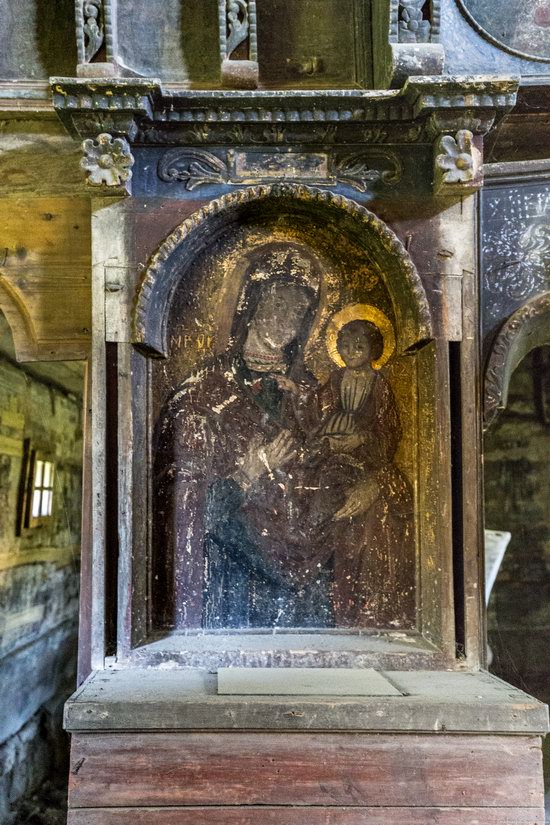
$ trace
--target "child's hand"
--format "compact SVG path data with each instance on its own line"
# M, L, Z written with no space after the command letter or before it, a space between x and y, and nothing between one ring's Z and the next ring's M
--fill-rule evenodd
M342 508L334 515L333 520L341 520L354 517L368 511L379 495L379 485L372 479L361 483L352 488L347 495L346 502Z
M294 395L298 396L301 391L298 385L293 381L287 377L282 375L275 375L274 378L278 386L281 390L289 392Z
M337 436L339 435L334 436L328 435L324 437L328 439L332 452L338 452L348 453L352 452L362 444L364 439L360 434L349 434L351 435Z

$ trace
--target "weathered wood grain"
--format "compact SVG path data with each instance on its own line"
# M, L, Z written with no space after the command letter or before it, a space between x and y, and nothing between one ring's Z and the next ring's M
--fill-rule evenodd
M544 813L542 809L519 808L372 808L308 808L306 813L303 809L239 807L197 808L169 808L80 809L69 811L68 825L302 825L306 819L309 825L544 825Z
M280 731L385 733L390 732L411 733L544 734L548 728L548 709L542 704L486 673L464 673L437 671L386 671L384 675L405 695L395 697L348 697L218 696L216 675L202 669L131 669L99 671L91 675L81 691L68 701L65 710L65 729L75 732L158 731L237 731ZM307 637L295 636L306 650L311 641ZM203 644L207 643L209 637L202 637Z
M462 418L461 422L462 444L462 479L463 534L464 606L465 654L469 667L484 666L486 661L486 640L484 592L483 511L481 452L481 417L479 412L481 405L481 381L479 363L479 294L474 245L464 244L467 248L462 261L463 271L463 337L460 357ZM474 198L464 198L462 204L463 227L462 231L465 236L474 224L476 204Z
M85 358L89 352L91 323L90 252L90 213L89 200L83 198L6 198L0 206L0 290L0 310L5 311L13 333L17 359L22 360L71 360Z
M540 741L529 737L461 737L442 735L409 736L309 734L281 735L260 733L138 734L77 735L73 737L69 791L70 807L188 805L378 806L447 807L516 807L520 801L525 807L541 807L543 798Z
M89 675L92 669L91 658L91 638L92 634L91 615L93 571L92 566L93 559L92 516L93 505L92 482L92 411L91 407L92 391L91 379L92 375L91 363L87 361L85 367L85 373L83 407L83 465L82 488L81 545L80 588L79 613L79 633L77 675L77 685L81 685Z
M426 638L442 647L450 658L454 658L454 624L452 608L453 601L451 561L452 556L451 515L451 487L449 445L449 414L445 402L449 378L448 370L447 347L444 340L439 340L419 351L417 356L419 413L418 417L419 437L416 447L417 451L418 481L417 489L418 501L419 540L421 544L421 552L419 560L419 614L421 631Z

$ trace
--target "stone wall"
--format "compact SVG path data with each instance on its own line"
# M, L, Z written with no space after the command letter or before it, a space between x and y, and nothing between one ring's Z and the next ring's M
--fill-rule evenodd
M0 350L0 694L2 706L0 717L0 823L11 823L22 800L56 769L64 775L67 743L61 727L61 713L65 697L74 689L77 633L82 451L81 398L15 364L10 356ZM17 535L17 514L23 464L23 446L26 438L32 446L46 453L55 465L52 518L40 526L25 528Z

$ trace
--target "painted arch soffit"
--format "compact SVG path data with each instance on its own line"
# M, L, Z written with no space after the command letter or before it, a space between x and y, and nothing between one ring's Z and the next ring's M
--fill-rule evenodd
M228 194L211 202L191 215L166 238L152 257L143 275L137 294L133 318L133 342L148 353L163 357L167 355L167 325L174 293L196 258L210 243L243 219L260 220L271 212L305 215L313 226L323 225L337 227L337 234L349 235L364 249L366 257L376 261L392 302L398 335L397 347L400 352L411 351L434 337L428 300L419 274L408 252L393 231L373 213L348 198L301 185L276 184L255 187Z
M484 379L484 429L493 424L499 413L507 407L509 385L512 374L526 355L536 348L550 343L550 292L546 292L525 304L512 314L500 329L489 353Z

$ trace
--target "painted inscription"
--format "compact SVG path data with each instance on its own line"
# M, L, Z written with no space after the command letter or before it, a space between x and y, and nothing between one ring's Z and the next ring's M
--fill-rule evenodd
M161 557L155 571L157 602L164 606L163 624L178 628L316 627L410 627L414 622L414 561L412 492L408 481L394 459L403 435L399 411L385 368L395 353L395 330L385 311L366 301L350 301L331 314L321 329L328 371L320 379L308 368L305 356L318 323L319 308L327 293L322 262L305 244L271 241L254 249L237 262L243 272L226 347L183 375L159 410L154 446L155 546L174 547L173 559ZM195 336L184 333L179 351L198 346Z
M264 152L239 152L230 153L230 159L233 163L234 177L241 182L275 179L289 179L318 180L323 181L329 177L329 159L327 153L304 153L288 152L284 153Z

